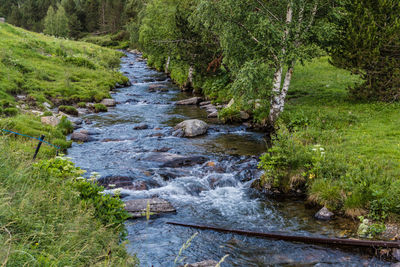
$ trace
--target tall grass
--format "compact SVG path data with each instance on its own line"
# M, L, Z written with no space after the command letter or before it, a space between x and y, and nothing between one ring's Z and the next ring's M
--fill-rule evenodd
M7 137L0 137L0 265L5 266L133 266L137 264L136 259L128 256L123 244L120 244L119 234L106 226L98 219L94 217L95 208L87 205L83 205L78 192L71 184L72 177L61 177L35 167L31 158L32 154L22 150L15 140L6 140Z

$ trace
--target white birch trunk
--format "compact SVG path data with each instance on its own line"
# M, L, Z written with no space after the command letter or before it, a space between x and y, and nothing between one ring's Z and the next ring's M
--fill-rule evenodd
M188 87L193 85L193 74L194 70L193 66L190 66L188 72Z
M274 75L274 79L270 104L270 109L268 121L270 128L274 128L277 119L284 108L285 100L290 84L291 79L293 70L293 64L289 67L287 72L282 87L282 79L283 69L282 67L283 63L279 61L277 69ZM286 17L286 24L287 26L284 33L282 45L282 55L284 58L287 51L286 44L289 36L289 27L292 22L293 16L293 12L292 3L290 2L288 6Z
M165 73L168 74L169 72L170 58L170 56L168 56L167 61L165 67Z

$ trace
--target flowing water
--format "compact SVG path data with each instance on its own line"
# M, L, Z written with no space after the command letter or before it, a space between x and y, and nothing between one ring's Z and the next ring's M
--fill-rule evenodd
M143 191L121 190L125 196L124 200L157 196L171 202L178 212L152 217L148 222L144 219L127 221L127 226L129 243L127 247L129 252L137 255L141 262L141 266L178 266L183 264L173 265L183 244L195 233L199 233L179 258L186 257L185 261L190 263L210 259L219 260L225 255L230 255L221 266L382 266L390 265L362 251L280 241L199 230L166 224L167 221L174 221L213 225L213 226L260 231L278 231L295 234L331 237L340 236L349 225L348 221L320 222L313 220L314 210L306 209L301 201L274 201L261 196L250 188L251 181L261 175L257 168L257 158L266 149L261 133L249 132L242 126L220 125L217 121L209 120L205 111L195 106L176 106L173 102L189 97L183 93L163 74L150 69L135 54L127 54L120 68L132 82L132 86L121 89L113 96L119 104L106 113L85 115L84 118L91 120L93 124L84 124L83 128L95 133L97 141L81 144L74 143L68 153L78 165L89 172L96 171L104 177L114 175L131 177L134 182L142 181L149 187ZM161 150L186 156L204 156L213 163L173 169L161 167L159 163L146 160L149 155L153 155ZM211 124L207 135L190 139L173 137L171 133L173 126L180 121L193 118L202 119ZM148 88L152 85L163 85L167 90L153 92ZM145 130L133 130L134 125L146 123L150 127Z

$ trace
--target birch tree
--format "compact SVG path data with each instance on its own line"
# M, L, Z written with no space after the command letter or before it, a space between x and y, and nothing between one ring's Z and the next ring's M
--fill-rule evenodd
M273 131L277 120L284 109L287 95L291 82L296 63L312 58L318 50L313 43L313 34L319 28L315 27L317 19L330 8L330 2L321 0L222 0L218 1L202 0L198 6L193 16L198 21L215 32L220 38L220 43L223 50L224 61L234 73L247 73L241 69L247 66L248 70L259 68L248 68L251 64L245 64L250 62L264 66L267 70L262 88L268 97L269 107L269 114L264 123L267 130ZM241 94L247 94L250 87L255 85L259 86L259 82L252 84L242 83ZM254 79L259 73L249 74Z

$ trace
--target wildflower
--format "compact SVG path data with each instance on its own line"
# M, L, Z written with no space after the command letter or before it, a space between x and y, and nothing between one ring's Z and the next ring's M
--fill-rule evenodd
M119 189L116 189L113 191L115 195L120 195L121 191L121 189L117 188Z
M309 176L309 179L314 179L315 178L315 174L311 173Z
M104 195L105 192L103 191L99 191L98 194L100 195Z
M79 176L81 177L77 177L76 180L84 180L86 178Z

